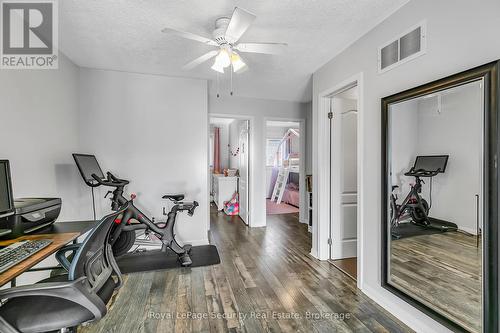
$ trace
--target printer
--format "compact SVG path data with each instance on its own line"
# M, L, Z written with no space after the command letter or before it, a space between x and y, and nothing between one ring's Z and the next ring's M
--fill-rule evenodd
M11 238L15 238L24 234L28 234L42 228L50 225L55 222L59 215L61 210L62 202L61 198L21 198L17 199L14 199L14 214L0 219L0 227L10 229L13 231L6 237Z

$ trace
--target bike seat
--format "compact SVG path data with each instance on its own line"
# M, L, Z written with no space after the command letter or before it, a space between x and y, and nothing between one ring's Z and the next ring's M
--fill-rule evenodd
M172 201L179 201L183 200L185 196L182 194L176 194L172 195L165 195L161 198L166 199L168 199Z

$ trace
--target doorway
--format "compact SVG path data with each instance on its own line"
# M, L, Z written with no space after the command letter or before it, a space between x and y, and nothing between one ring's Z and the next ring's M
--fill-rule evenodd
M300 139L301 135L300 123L291 121L266 121L266 147L265 151L266 167L266 215L289 214L295 214L299 220L300 205L301 203L300 196L300 172L301 150Z
M358 105L359 95L357 83L348 86L329 96L330 110L328 119L329 123L330 152L329 156L330 164L330 247L329 259L331 263L353 279L357 280L358 216L358 163L357 159L358 153Z
M250 171L250 140L249 136L250 126L250 120L237 118L209 116L209 160L210 180L209 193L211 205L211 211L220 214L225 214L248 225L250 222L250 188L249 183Z

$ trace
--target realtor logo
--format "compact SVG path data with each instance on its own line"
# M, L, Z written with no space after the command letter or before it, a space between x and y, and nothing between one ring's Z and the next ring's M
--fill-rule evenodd
M19 0L0 0L1 8L0 16L1 20L1 35L0 51L1 61L0 68L5 69L58 69L58 44L57 5L56 0L33 0L29 1Z

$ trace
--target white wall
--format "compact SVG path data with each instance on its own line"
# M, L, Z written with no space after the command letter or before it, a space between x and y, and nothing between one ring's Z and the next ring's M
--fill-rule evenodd
M272 100L257 99L232 96L223 96L220 98L209 98L209 112L212 114L234 115L251 118L250 127L251 136L250 148L253 157L250 161L250 189L251 195L250 199L251 211L251 227L266 226L266 211L265 198L266 194L265 173L265 119L275 117L279 118L296 119L306 118L306 104L302 103Z
M450 155L446 172L433 177L432 202L430 216L457 224L460 230L476 234L476 195L480 195L481 190L482 146L482 103L481 96L482 90L479 81L449 90L442 94L441 105L438 106L438 97L415 99L391 106L390 118L391 124L391 137L390 141L391 157L392 185L399 185L399 204L403 201L410 189L410 185L415 179L404 175L413 165L417 155ZM423 184L422 195L430 204L430 179L422 179L427 183Z
M150 216L161 217L161 210L165 202L160 196L167 193L186 193L186 200L196 200L201 204L192 218L182 213L176 225L178 239L183 242L190 242L196 244L207 244L208 212L208 143L207 83L203 80L185 79L110 71L86 69L81 69L80 82L80 116L79 123L82 152L95 153L104 171L110 170L119 177L132 180L127 189L128 193L137 193L136 205ZM100 211L109 210L109 202L97 194ZM101 188L101 195L107 189Z
M2 122L0 133L0 159L10 160L14 197L62 197L62 210L58 221L80 220L87 217L78 200L80 188L78 186L80 180L71 155L78 147L78 67L60 52L59 69L55 70L2 70L0 76L0 118ZM17 278L17 285L29 284L47 277L49 272L29 272ZM52 256L44 261L41 265L56 265L56 259Z
M14 197L61 197L63 202L59 220L77 220L86 216L77 199L79 197L78 174L71 155L78 147L78 68L61 53L59 70L2 70L0 76L0 117L2 121L2 127L0 131L0 158L10 160Z
M398 201L400 204L410 190L410 184L414 183L414 178L403 175L413 166L417 152L417 148L419 135L418 108L418 100L405 101L405 102L390 106L390 140L391 157L390 161L391 169L391 182L388 186L396 185L400 188L394 192L398 194Z
M480 2L444 0L440 1L422 0L412 0L397 12L314 73L313 80L313 95L314 133L323 120L318 118L318 97L320 93L362 72L364 89L360 93L364 103L362 127L362 152L363 162L361 166L362 197L363 203L361 217L363 224L363 280L362 290L413 328L421 332L443 332L448 330L433 320L381 287L381 246L380 242L381 222L381 203L380 190L382 185L380 179L381 153L380 99L385 96L492 61L500 57L500 43L491 42L498 39L498 32L500 28L500 2L495 0L485 0ZM381 75L377 72L377 50L379 46L424 19L427 19L427 54ZM316 154L313 160L313 185L317 183L318 164ZM313 150L317 150L318 137L314 137Z
M418 155L446 154L450 156L445 174L438 174L433 180L432 205L430 216L456 223L461 230L474 234L476 233L476 195L480 195L481 188L482 150L482 115L483 111L481 97L483 90L479 85L479 81L455 89L451 92L443 95L440 113L437 112L437 98L421 100L419 104L418 115L419 132L418 141ZM429 202L429 182L423 185L423 195Z
M266 127L266 139L282 139L289 127L268 126L267 126Z

